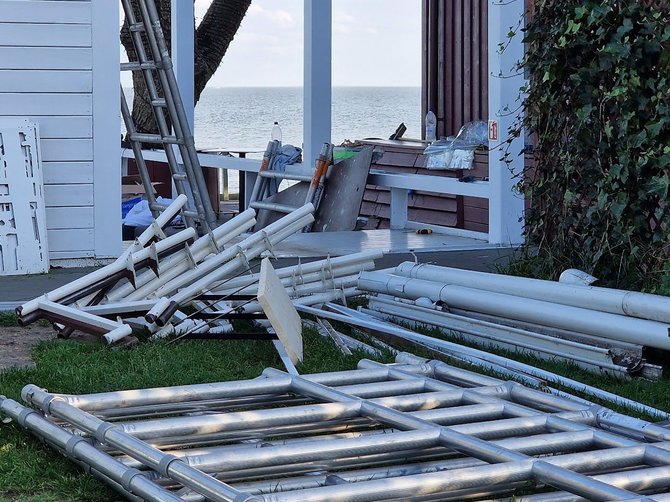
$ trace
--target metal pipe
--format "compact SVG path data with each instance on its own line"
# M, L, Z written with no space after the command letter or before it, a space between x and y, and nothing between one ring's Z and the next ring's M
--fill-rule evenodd
M42 417L39 413L29 409L10 399L0 396L0 412L9 417L38 436L59 447L69 456L86 463L121 485L125 490L140 496L149 501L162 502L179 502L181 499L158 486L149 480L138 471L128 468L120 462L100 451L83 438L72 434Z
M177 492L187 500L213 499L192 476L200 471L185 471L186 466L200 467L226 483L241 481L241 485L224 485L228 495L238 492L238 500L278 501L283 500L443 500L498 493L528 481L543 482L593 500L632 500L636 495L627 490L666 487L670 474L670 432L653 424L493 378L403 353L390 366L362 359L358 370L291 377L277 370L267 368L262 377L252 380L172 388L136 390L85 396L55 396L30 385L23 389L24 399L100 441L108 454L125 453L117 458L128 467L148 469L145 475L166 487L179 488L188 477L187 489ZM128 420L151 411L156 406L157 413L170 413L170 406L187 416L129 422L112 426L67 404L67 400L100 411L113 410L118 418L124 406ZM627 469L618 479L624 480L629 469L644 465L657 466L645 471L651 479L623 487L607 479L584 476L584 472L601 475ZM126 432L132 429L143 437L161 435L155 443L172 444L179 450L161 452ZM436 462L434 470L405 465L409 462ZM271 486L270 493L253 496L246 490ZM206 412L226 405L234 412L212 415ZM618 433L664 443L647 444L623 437ZM258 409L275 395L281 397L272 408ZM338 478L322 476L323 471L337 472ZM300 402L294 400L315 399L322 404ZM355 468L359 478L347 478ZM370 430L376 423L387 429ZM239 443L247 439L256 441L251 444ZM359 477L365 469L370 477ZM457 457L459 451L471 458ZM199 489L203 496L191 492Z
M230 412L226 413L214 413L203 416L174 417L131 422L118 425L125 431L141 439L155 439L161 437L186 436L259 428L276 428L286 425L294 425L333 420L345 420L359 415L357 406L328 403L326 404L296 406L274 410ZM403 410L408 412L425 403L426 398L436 405L459 404L462 394L462 389L451 392L445 391L428 395L424 394L396 395L421 392L423 385L423 380L405 381L386 382L382 385L378 384L359 384L352 386L337 387L340 391L368 399L373 402ZM479 419L500 418L503 413L504 403L474 405L467 409L471 420L475 415ZM431 416L441 422L455 420L457 424L459 415L453 415L454 410L444 410L439 415ZM465 409L457 413L467 413Z
M145 317L147 321L162 326L166 324L172 316L179 305L209 291L214 284L244 265L248 265L248 260L256 257L276 244L300 229L304 222L313 220L313 216L309 215L300 218L295 221L289 223L283 228L268 236L263 229L257 234L237 245L203 262L202 266L195 270L196 274L192 274L201 278L181 289L170 298L169 306L165 308L158 304L148 312ZM192 278L190 273L185 273L170 283L188 281ZM155 293L159 294L162 287ZM250 247L242 247L250 244Z
M183 206L187 200L185 196L179 196L155 219L155 224L147 228L136 240L136 246L128 249L118 258L112 263L80 278L70 282L20 306L16 310L17 316L25 316L35 311L38 307L40 301L49 301L56 302L81 290L92 284L99 282L114 274L122 271L126 269L128 259L132 252L147 245L151 239L157 235L157 232L170 222Z
M298 305L309 306L326 303L347 298L361 295L361 291L354 287L350 287L321 293L312 293L307 295L292 299L292 303L296 306ZM256 300L245 304L241 309L232 307L229 311L232 312L251 313L262 312L262 308ZM220 312L229 312L227 310Z
M285 228L297 222L301 222L303 218L307 219L312 218L313 206L306 205L299 209L268 226L263 230L255 233L245 239L232 248L227 249L205 261L197 268L182 274L169 283L161 287L156 290L156 296L162 296L167 293L178 289L186 285L207 277L211 273L227 261L231 260L242 251L252 248L257 249L259 244L268 243L263 250L269 246L273 239L277 241L279 235L285 235ZM207 281L210 284L215 281Z
M587 370L600 372L604 370L614 372L620 377L628 374L627 367L613 363L610 350L524 330L453 314L448 312L405 303L400 303L386 298L372 297L369 303L369 309L385 314L384 318L393 320L402 319L423 325L436 326L447 330L454 331L471 340L479 343L520 352L531 351L542 358L561 359L572 362Z
M289 389L290 380L284 377L274 378L263 377L242 382L223 382L129 390L124 390L100 393L76 395L60 394L53 394L60 399L80 409L91 412L137 406L150 406L164 404L190 402L203 400L236 398L248 396L263 396L285 394ZM346 385L358 383L384 380L388 374L388 369L376 369L357 372L345 371L306 375L307 379L330 385ZM22 400L27 398L22 393ZM430 369L425 366L424 370Z
M169 456L120 430L116 427L72 406L52 395L34 386L26 386L21 393L34 405L39 406L44 412L69 422L87 433L92 435L102 443L106 443L131 456L141 461L146 465L166 476L171 478L217 502L228 502L242 500L251 502L256 500L209 476L187 465L179 459Z
M329 257L322 260L314 261L276 269L277 276L281 279L295 277L297 282L302 279L305 275L322 271L326 272L332 269L336 269L347 266L370 262L379 259L383 256L383 252L378 250L370 250L332 258ZM225 287L231 289L237 289L254 284L260 278L260 274L252 274L250 275L237 278L227 281Z
M147 29L145 33L152 48L152 54L160 54L163 71L158 72L164 94L171 97L166 102L176 135L184 140L179 146L183 164L195 186L192 190L195 202L198 207L198 213L202 215L203 225L208 230L215 226L216 216L213 210L202 169L198 159L193 136L188 121L172 66L169 50L165 40L157 9L153 0L148 0L139 4L143 19L151 19L152 30ZM166 150L171 150L171 146L166 145Z
M210 254L219 250L228 242L253 226L255 222L253 210L247 210L220 226L214 229L211 234L207 234L197 239L187 251L183 251L167 258L161 262L159 278L153 271L149 270L139 275L136 279L136 286L129 284L122 284L107 294L105 300L109 302L118 301L124 298L128 300L136 300L143 299L159 285L163 284L193 266L191 259L197 264Z
M670 298L658 295L599 287L566 283L464 270L454 268L408 262L404 262L397 266L394 273L402 276L458 285L517 296L553 302L565 305L592 309L605 312L670 323Z
M324 288L331 288L326 284L339 277L355 274L357 280L357 274L364 270L370 270L375 268L374 262L363 262L359 264L332 268L327 271L309 273L298 276L292 276L280 278L280 282L290 291L308 284L320 282L324 284ZM259 285L256 278L253 283L249 283L246 287L242 286L235 287L225 283L225 289L217 289L216 294L229 294L233 293L243 295L251 295L256 294ZM355 281L350 285L356 285Z
M536 322L585 333L627 341L644 341L645 345L670 351L669 326L660 322L641 319L532 299L492 292L483 295L481 290L458 285L446 284L373 272L362 272L357 286L362 290L392 295L414 300L425 296L433 301L442 301L453 307L473 310L531 322Z
M373 317L363 315L350 309L351 315L344 315L317 309L309 306L296 305L297 310L306 313L324 317L335 320L382 332L421 344L449 354L463 355L472 357L549 381L554 382L594 397L642 411L656 417L670 418L670 414L663 411L582 383L532 366L476 349L437 339L377 320Z
M462 475L470 469L460 469L458 480L450 475L446 486L441 484L446 480L441 473L436 480L433 474L418 475L406 480L406 488L399 493L395 482L393 489L394 497L411 495L419 489L426 493L428 484L436 483L441 491L468 488L472 486L467 482L482 483L481 477L490 476L488 483L496 483L502 481L519 481L529 479L534 475L550 478L552 482L563 484L565 478L572 480L572 485L581 493L588 493L599 497L606 493L606 500L621 500L629 498L632 494L592 479L578 473L566 471L564 466L552 466L562 457L555 457L546 461L531 459L512 450L496 447L485 441L465 435L444 427L438 427L434 424L364 400L358 400L346 394L311 382L299 376L291 376L294 391L316 398L338 402L360 401L362 414L370 418L390 424L403 430L420 430L437 431L439 443L445 446L489 462L503 462L499 465L487 466L472 469L472 477ZM301 493L303 500L359 500L351 495L371 496L370 485L374 485L374 494L386 493L389 488L375 481L370 481L352 486L348 485L342 492L336 487L329 487L328 499L321 498L318 490L306 490ZM291 494L281 494L276 498L263 498L267 500L292 500ZM271 375L283 374L277 370L268 369L263 373ZM612 458L611 454L601 460L604 464ZM589 458L589 465L595 459Z

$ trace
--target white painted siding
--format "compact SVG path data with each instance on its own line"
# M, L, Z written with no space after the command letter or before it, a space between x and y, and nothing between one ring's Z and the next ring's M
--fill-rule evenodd
M0 117L25 117L39 124L40 128L50 256L51 260L114 257L120 252L120 215L119 80L118 3L110 0L0 0Z

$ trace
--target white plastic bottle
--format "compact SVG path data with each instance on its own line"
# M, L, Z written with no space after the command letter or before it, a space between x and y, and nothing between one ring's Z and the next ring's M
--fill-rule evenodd
M282 141L282 131L277 121L275 121L272 130L271 134L271 138L274 142L276 140L280 142Z
M425 118L425 140L430 143L436 141L436 136L437 120L436 116L432 110L429 110Z

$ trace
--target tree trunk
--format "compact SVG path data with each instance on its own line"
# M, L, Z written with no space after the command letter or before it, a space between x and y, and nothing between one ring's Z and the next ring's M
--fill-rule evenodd
M223 58L239 27L251 3L251 0L213 0L206 14L197 29L195 45L195 105L199 101L201 94L207 83L219 67Z
M195 97L193 105L197 103L207 83L218 68L246 13L252 0L213 0L196 31L195 40ZM157 134L158 130L143 74L133 71L133 80L134 94L132 116L138 132ZM155 0L168 47L171 43L170 33L171 29L171 0ZM120 35L121 41L130 61L137 61L137 55L131 36L126 18L122 27ZM130 0L137 16L138 11L137 0ZM155 74L159 92L162 96L159 80ZM145 50L150 57L149 49L145 42ZM190 103L183 103L188 107Z

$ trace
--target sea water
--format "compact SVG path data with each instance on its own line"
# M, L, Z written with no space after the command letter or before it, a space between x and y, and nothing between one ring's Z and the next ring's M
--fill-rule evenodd
M263 151L271 137L272 126L276 120L280 125L284 144L292 144L302 148L303 122L302 87L247 87L243 88L206 88L195 108L195 141L198 149L253 149ZM421 129L421 89L417 87L334 87L332 93L332 142L337 145L347 140L353 141L368 138L388 139L402 122L407 128L405 138L419 138ZM229 193L238 193L238 172L230 171L229 176ZM132 108L132 89L125 89L125 94ZM248 154L252 158L260 158L263 154Z
M195 110L195 141L198 149L217 148L226 149L247 148L264 150L270 138L272 128L275 121L280 124L284 143L302 147L303 117L302 88L265 87L261 88L217 88L204 90ZM402 122L408 127L404 136L410 138L420 138L421 116L421 89L416 87L334 87L332 94L332 142L338 145L346 140L357 140L367 138L378 138L387 139ZM237 173L229 173L229 189L232 194L237 192Z

